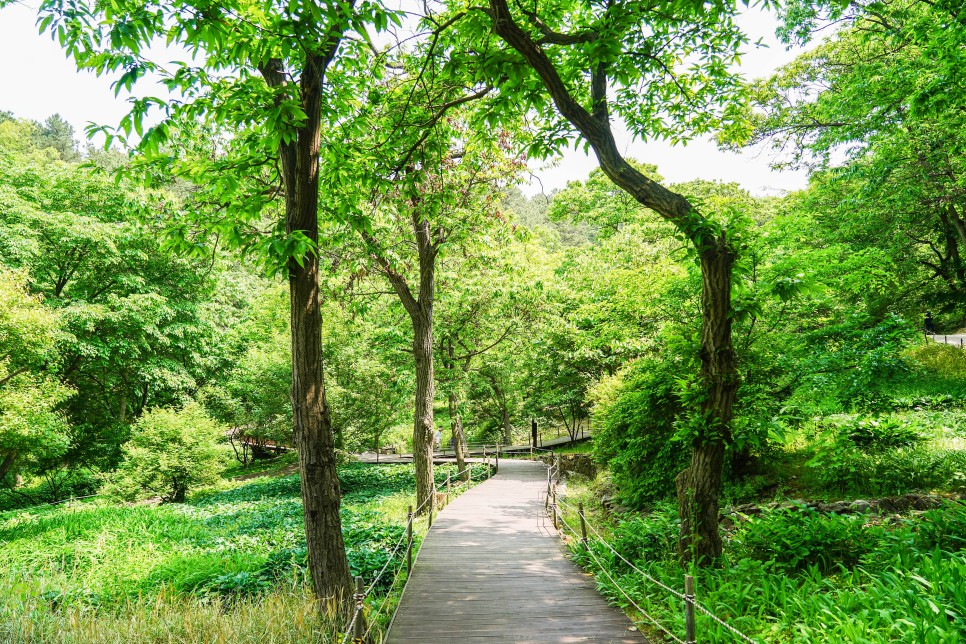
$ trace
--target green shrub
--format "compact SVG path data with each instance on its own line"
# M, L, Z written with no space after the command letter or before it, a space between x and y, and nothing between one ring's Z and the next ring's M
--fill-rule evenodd
M42 477L32 479L28 485L19 489L8 489L0 488L0 512L44 504L57 503L71 498L86 497L96 494L102 481L97 473L84 469L62 469L49 472Z
M656 499L664 499L674 493L674 478L686 465L689 452L682 443L673 441L676 431L675 422L683 412L683 404L677 390L676 370L680 368L673 361L639 360L627 373L619 394L612 403L597 409L595 418L599 425L594 438L595 456L610 465L614 483L623 501L635 507Z
M133 499L158 496L165 502L184 502L189 488L216 482L225 466L225 459L217 444L225 435L224 428L206 415L199 405L192 403L181 410L157 409L145 413L133 427L131 439L124 447L125 458L111 480L109 491L122 498Z
M613 547L632 563L643 561L666 560L676 552L680 526L676 508L669 504L659 504L653 511L645 515L636 515L618 522L614 529Z
M926 372L930 375L942 378L948 378L966 380L966 352L956 346L943 343L929 342L922 345L915 346L906 351L911 363L921 371Z
M856 446L868 449L886 449L896 447L906 447L914 445L923 440L922 427L914 420L890 417L882 418L859 418L849 429L847 437Z
M840 566L851 568L858 564L864 554L871 552L882 537L882 528L863 527L864 517L857 516L822 515L810 509L803 508L795 510L779 510L750 521L743 527L737 539L746 556L769 564L777 569L793 572L800 571L813 567L826 574Z
M929 551L937 549L947 552L966 551L966 503L961 502L947 504L940 508L928 511L923 514L915 525L916 536L915 543L918 549L922 551Z
M931 449L922 446L903 448L895 448L889 451L866 452L854 447L823 446L817 449L805 467L806 483L812 488L841 494L848 493L867 495L895 495L917 490L958 489L966 483L962 479L966 466L966 452L959 450Z
M926 428L918 417L906 414L900 415L896 414L873 416L868 416L861 414L838 414L824 417L814 422L814 431L817 435L817 444L826 447L850 448L857 447L870 451L913 446L923 441Z

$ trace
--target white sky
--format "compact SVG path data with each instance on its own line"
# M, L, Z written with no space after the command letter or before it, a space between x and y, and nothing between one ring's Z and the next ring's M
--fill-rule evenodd
M80 138L88 122L115 125L128 110L124 95L116 99L110 87L111 79L79 71L50 36L37 34L35 11L24 4L14 4L0 11L0 60L7 61L0 69L0 110L9 110L19 117L41 120L56 112L73 125ZM626 136L619 143L627 156L655 164L668 182L680 182L698 178L737 182L755 194L773 194L805 187L806 173L791 171L773 172L769 167L769 152L746 150L739 154L720 151L710 139L696 140L684 146L674 146L661 142L633 142ZM766 49L752 49L742 57L742 70L748 78L765 76L779 66L792 60L800 51L787 51L774 37L774 18L751 9L741 19L752 43L760 38L770 46ZM597 163L580 152L571 150L554 167L546 168L536 165L533 170L535 177L526 193L532 194L564 187L567 181L584 179Z

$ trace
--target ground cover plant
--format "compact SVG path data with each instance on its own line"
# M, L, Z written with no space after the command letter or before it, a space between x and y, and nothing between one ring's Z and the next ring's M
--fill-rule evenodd
M104 498L0 513L0 638L4 641L124 641L123 632L150 642L168 626L178 641L259 641L259 631L270 635L266 641L306 641L333 636L337 628L314 610L308 589L307 564L299 476L268 476L231 483L229 489L199 493L184 504L121 504ZM350 463L339 468L344 492L342 518L352 573L369 580L381 569L405 531L407 506L413 503L414 478L409 466ZM372 598L379 601L390 589L392 576L387 576ZM437 467L437 484L456 471L454 467ZM208 624L208 616L224 614ZM109 639L113 628L119 639Z
M901 517L884 518L866 514L845 516L820 514L806 509L768 511L724 533L727 554L719 567L689 570L696 578L698 602L746 635L768 642L905 642L951 643L962 641L966 625L966 504L953 501L936 509ZM640 574L646 573L662 584L683 593L683 573L673 549L680 523L670 503L656 503L647 514L612 515L601 509L588 485L568 483L567 503L584 502L590 520L610 547L593 537L590 542L592 557L575 538L570 545L574 560L596 573L599 588L646 627L649 621L639 612L637 606L680 637L684 632L683 602ZM697 618L699 638L709 642L733 642L734 636L699 612ZM646 628L651 641L666 641L658 628ZM579 518L570 510L565 510L565 519L575 526Z

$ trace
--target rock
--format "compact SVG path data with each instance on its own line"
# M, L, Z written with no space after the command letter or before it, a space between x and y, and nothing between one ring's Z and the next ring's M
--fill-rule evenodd
M940 499L931 495L922 495L913 501L913 507L917 510L927 510L936 508L940 506L942 502Z
M740 505L735 508L735 511L741 514L753 516L758 516L763 512L762 508L752 503Z
M597 467L588 454L564 454L559 456L560 471L579 474L591 479L597 478Z
M839 501L825 505L824 512L838 514L849 514L853 512L850 501Z
M905 497L902 496L898 497L886 497L879 500L879 511L885 513L900 513L908 511L912 506L912 501Z
M850 508L851 512L858 513L864 513L868 512L872 509L872 505L870 502L863 500L855 500L850 504Z

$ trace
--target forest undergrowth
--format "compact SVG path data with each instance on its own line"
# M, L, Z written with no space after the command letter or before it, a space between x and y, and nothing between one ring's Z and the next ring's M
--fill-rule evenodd
M883 397L888 403L853 411L816 416L800 422L784 436L785 441L757 454L747 475L732 475L723 492L721 533L725 542L724 555L717 567L688 569L696 578L698 602L744 634L765 642L865 642L956 643L966 636L966 419L959 397L913 390L904 385L900 394ZM562 511L570 526L580 525L574 509L581 502L600 539L591 531L589 554L574 535L568 535L574 560L596 574L600 590L646 626L649 622L629 601L625 593L644 611L680 637L685 632L682 600L647 579L641 572L682 593L684 573L677 558L678 514L672 498L654 498L631 509L612 502L621 497L609 472L605 470L594 480L574 475L566 484ZM698 611L698 637L705 642L737 642L733 635ZM932 509L874 507L878 500L902 495L926 500ZM846 515L821 510L840 501ZM652 626L652 641L666 641Z
M0 513L0 640L7 642L310 642L338 641L344 617L330 609L319 611L308 585L304 527L298 475L223 482L225 489L198 492L184 504L124 504L100 499ZM342 522L352 573L370 583L405 533L408 506L412 504L413 476L410 466L351 463L339 468L343 491ZM404 562L396 560L368 600L374 608L382 605L388 593L398 592L393 573ZM392 597L376 620L377 637L389 617L396 600ZM436 467L437 484L456 472L452 466ZM416 545L425 529L425 520L414 523Z

